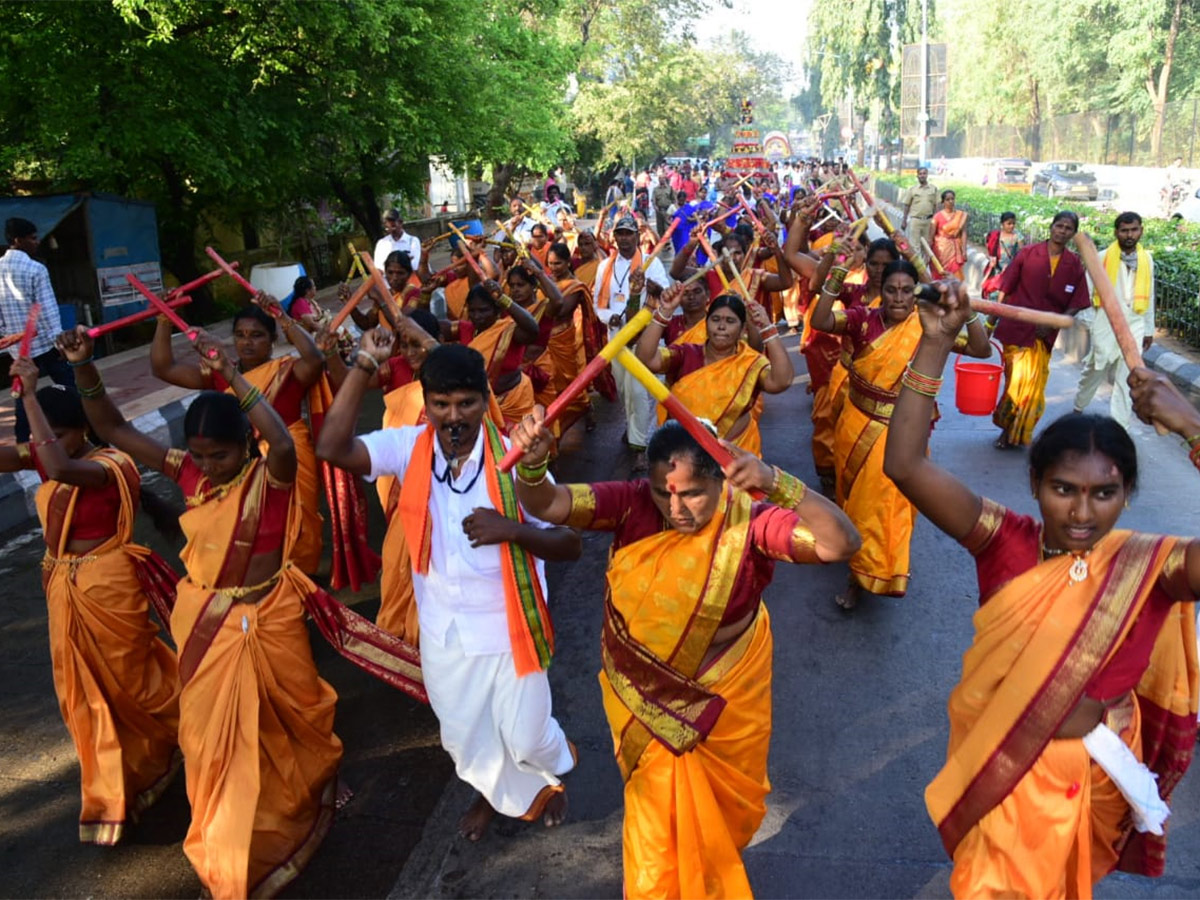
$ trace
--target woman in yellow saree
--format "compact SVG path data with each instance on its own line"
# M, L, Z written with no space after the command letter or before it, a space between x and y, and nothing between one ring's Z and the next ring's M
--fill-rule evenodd
M191 403L183 425L188 451L166 448L132 427L108 397L91 359L91 340L80 327L62 338L62 350L75 365L89 421L104 439L179 483L189 507L179 521L188 542L180 554L188 573L180 583L170 627L179 651L180 702L179 743L184 755L192 820L183 847L206 890L216 899L274 895L293 879L318 847L332 823L342 745L333 731L336 694L317 674L309 643L305 612L344 657L414 695L423 696L415 653L322 593L296 565L291 550L299 535L300 517L293 484L297 469L294 445L282 419L240 373L215 340L201 331L194 347L229 382L235 393L203 392ZM255 430L267 444L266 458L260 456Z
M740 298L729 294L719 296L709 304L706 321L707 340L702 344L674 344L660 351L659 342L683 296L682 285L664 291L654 316L638 340L637 355L652 372L665 374L674 394L694 413L713 422L719 436L757 456L763 451L755 407L761 393L778 394L790 387L794 377L792 362L765 310L754 300L747 307ZM759 352L742 340L746 329L747 311L757 328L763 343L763 352ZM659 406L659 423L666 421L666 410Z
M981 592L973 645L963 657L962 678L949 699L950 735L946 765L926 790L926 806L954 863L950 884L955 897L1091 898L1094 884L1114 869L1160 875L1165 857L1166 802L1195 751L1198 676L1194 602L1200 589L1200 541L1116 529L1137 480L1137 452L1127 432L1111 418L1073 413L1044 429L1031 449L1029 478L1042 519L1017 514L975 493L927 457L927 442L934 400L955 336L971 312L965 289L920 309L922 335L895 407L885 455L886 473L925 516L974 556ZM1139 417L1193 440L1193 461L1200 459L1200 414L1162 377L1139 368L1130 376Z
M835 438L836 493L838 501L863 536L863 546L851 560L847 591L835 598L839 606L848 610L856 607L864 590L875 594L899 597L906 593L909 577L909 547L916 510L883 473L884 444L900 382L921 335L920 322L914 311L918 273L908 261L901 260L887 264L882 273L882 305L875 307L858 306L835 313L832 307L840 292L839 267L834 267L826 280L812 318L814 328L842 335L849 344L851 359L846 400L836 417ZM977 316L968 327L964 353L983 358L991 351L985 329Z
M53 679L61 712L79 757L81 805L78 837L84 842L111 846L122 839L126 827L157 800L177 771L181 760L177 750L179 680L174 652L158 637L159 628L148 616L151 603L165 623L168 619L178 577L156 553L131 542L141 476L126 454L90 445L81 401L74 388L48 387L36 392L39 369L27 357L13 362L13 374L20 378L33 439L27 444L0 448L0 471L36 468L43 480L35 499L46 542L42 579L47 601Z
M766 814L767 754L771 730L771 630L761 597L773 574L775 561L814 563L846 559L858 544L850 521L829 501L788 474L739 449L724 471L677 422L668 422L653 434L648 447L649 477L632 481L558 486L535 474L547 461L551 440L539 408L513 432L513 441L526 451L517 470L517 495L528 512L547 522L614 533L601 646L601 691L618 765L624 780L624 893L626 897L749 897L752 891L740 856ZM758 490L769 500L756 503L747 492Z

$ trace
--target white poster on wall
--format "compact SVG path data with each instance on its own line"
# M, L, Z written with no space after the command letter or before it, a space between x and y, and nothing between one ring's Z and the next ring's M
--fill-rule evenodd
M117 306L136 301L141 301L145 298L134 288L126 278L126 274L132 274L137 278L151 291L161 296L163 292L163 284L160 263L156 261L127 265L101 268L97 268L97 274L101 303L103 307Z

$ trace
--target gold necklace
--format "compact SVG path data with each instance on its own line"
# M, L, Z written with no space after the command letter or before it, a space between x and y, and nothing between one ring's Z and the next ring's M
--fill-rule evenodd
M198 507L212 500L219 500L223 498L243 481L251 466L252 460L247 459L242 468L236 476L228 482L216 486L207 491L202 490L186 498L186 505L190 508Z

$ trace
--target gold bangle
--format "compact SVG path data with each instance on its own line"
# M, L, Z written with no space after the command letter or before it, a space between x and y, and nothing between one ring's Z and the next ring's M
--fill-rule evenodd
M258 401L262 399L262 394L260 390L257 386L251 386L244 396L239 400L239 406L243 412L248 412Z

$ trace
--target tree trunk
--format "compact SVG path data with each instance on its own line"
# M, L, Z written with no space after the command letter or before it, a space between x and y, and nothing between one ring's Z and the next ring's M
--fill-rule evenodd
M494 163L492 167L492 184L488 192L486 202L487 209L483 211L484 217L488 219L507 215L507 205L506 201L512 181L523 168L514 163Z
M1165 116L1170 76L1173 64L1174 51L1182 15L1182 0L1175 0L1171 21L1166 41L1163 63L1156 82L1151 68L1146 84L1155 113L1155 117L1151 133L1151 153L1157 165L1163 165L1162 150L1162 140L1165 123Z
M357 195L341 177L329 173L327 180L333 194L345 208L362 227L373 244L382 236L382 221L377 199L372 187L365 183L360 185Z
M1029 80L1031 95L1031 122L1030 137L1028 142L1031 158L1036 161L1041 161L1041 123L1040 84L1036 77L1030 75Z

